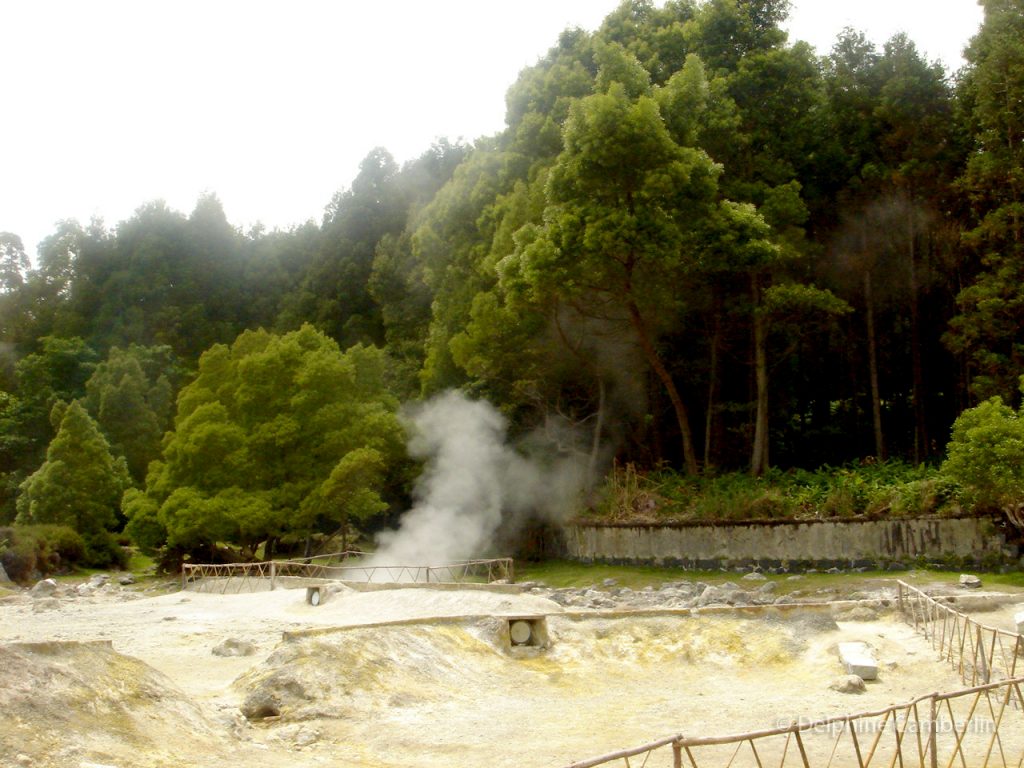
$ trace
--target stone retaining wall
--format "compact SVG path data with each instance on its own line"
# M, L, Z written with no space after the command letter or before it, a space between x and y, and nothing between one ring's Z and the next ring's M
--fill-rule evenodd
M794 571L837 567L881 569L907 567L918 563L956 568L966 566L995 568L1017 563L1018 547L1008 544L998 521L986 518L923 518L850 521L775 521L758 523L678 524L649 525L572 523L565 526L563 549L569 558L585 562L642 563L712 570L720 568L759 568L763 570Z

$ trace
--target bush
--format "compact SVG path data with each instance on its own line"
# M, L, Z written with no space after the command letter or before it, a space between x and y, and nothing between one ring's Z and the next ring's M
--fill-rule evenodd
M41 525L0 528L0 541L7 542L0 559L9 577L15 582L26 583L60 572L69 570L85 561L87 549L85 542L79 534L67 526Z
M665 470L641 473L631 465L616 466L606 480L598 507L588 514L593 518L619 521L708 520L751 520L934 515L958 509L959 486L932 466L914 467L900 460L835 467L825 466L815 471L796 469L785 471L771 470L764 477L754 478L744 472L690 478Z

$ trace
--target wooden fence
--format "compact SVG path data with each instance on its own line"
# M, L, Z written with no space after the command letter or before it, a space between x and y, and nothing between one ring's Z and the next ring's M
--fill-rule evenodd
M1024 718L1021 714L1023 677L949 693L925 695L908 703L874 711L786 724L765 730L715 737L670 736L638 747L574 763L569 768L591 768L602 765L642 766L646 768L718 768L747 768L833 766L845 768L895 767L944 768L984 768L997 766L1019 768L1024 765Z
M1015 678L1020 670L1024 674L1024 636L1010 631L983 625L950 605L898 580L898 608L931 643L942 659L951 664L966 685L978 685Z
M514 568L512 558L470 560L432 566L392 566L352 564L355 558L366 553L346 552L302 560L273 561L231 564L184 564L182 568L182 588L224 594L272 590L283 580L346 581L381 584L390 583L430 583L445 584L514 582Z
M942 660L953 665L969 688L945 694L932 693L904 704L873 711L809 721L797 721L758 731L722 736L670 736L636 747L574 763L569 768L592 768L603 765L684 768L745 768L833 766L867 768L873 766L943 768L1024 768L1024 678L1016 675L1024 666L1024 639L1021 635L982 624L902 581L898 581L898 608L930 641Z

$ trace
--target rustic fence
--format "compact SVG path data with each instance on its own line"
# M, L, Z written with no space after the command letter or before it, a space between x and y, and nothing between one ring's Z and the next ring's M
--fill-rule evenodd
M1021 635L982 624L906 583L898 580L898 608L931 643L943 661L950 663L970 688L949 693L933 693L904 704L873 711L809 721L794 721L763 730L724 736L670 736L636 747L574 763L569 768L590 768L603 765L684 768L744 768L833 766L868 768L872 766L936 768L975 768L1000 767L1024 768L1024 678L1016 675L1024 666L1024 639Z
M952 665L967 685L979 685L1016 677L1019 670L1024 673L1024 636L1014 632L984 625L941 601L902 581L898 581L898 608L930 642L941 658Z
M401 583L421 584L425 583L448 584L514 582L514 568L512 558L470 560L431 566L395 566L351 564L354 559L365 553L347 552L301 560L273 561L230 564L184 564L182 568L182 589L192 588L198 591L234 594L274 589L282 580L345 581L380 584Z
M865 768L872 766L938 768L984 768L991 766L1020 768L1024 763L1024 718L1021 714L1023 677L949 693L925 695L908 703L874 711L809 721L798 721L759 731L716 737L671 736L638 747L574 763L569 768L591 768L602 765L689 768L744 768L834 766Z

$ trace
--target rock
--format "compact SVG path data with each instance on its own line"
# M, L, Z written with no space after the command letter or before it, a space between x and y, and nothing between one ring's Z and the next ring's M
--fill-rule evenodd
M961 574L959 578L959 586L963 588L972 589L982 588L982 581L978 576L969 574Z
M1014 619L1016 625L1016 629L1018 634L1024 634L1024 610L1015 614Z
M56 592L58 585L56 581L52 579L43 579L35 584L29 593L34 597L50 597Z
M0 564L0 584L5 584L12 583L1 562Z
M607 578L602 581L602 587L612 587L617 586L618 582L615 578Z
M767 577L762 573L758 571L754 571L747 574L742 577L742 580L749 581L766 581Z
M870 606L866 605L858 605L847 610L837 613L835 617L837 621L857 621L862 622L878 620L878 611Z
M15 756L15 761L18 765L23 766L31 766L33 761L27 754L20 753Z
M730 582L719 586L711 585L706 587L694 603L698 607L702 607L715 604L734 605L748 604L749 600L746 592Z
M248 641L229 638L216 646L211 651L213 655L224 657L250 656L255 653L256 648L254 644Z
M118 584L125 586L131 585L135 583L134 576L130 573L121 575L118 579Z
M778 586L776 582L771 581L767 581L759 587L757 591L762 594L767 594L772 593L776 591Z
M88 583L83 583L76 586L73 593L81 597L87 597L92 595L95 591L95 587Z
M280 700L272 693L265 690L258 690L249 694L241 705L240 710L248 720L261 720L270 717L280 717Z
M110 578L109 574L99 573L100 574L95 574L90 577L89 584L95 588L99 588L107 584Z
M829 685L829 689L845 694L862 693L867 689L864 680L856 674L850 674L839 677Z
M862 642L845 642L839 644L838 650L840 659L848 674L857 676L865 680L873 680L877 678L878 672L878 664L873 657L867 644Z
M59 609L60 607L60 602L58 599L51 597L37 598L33 604L33 612L38 613L43 611Z

